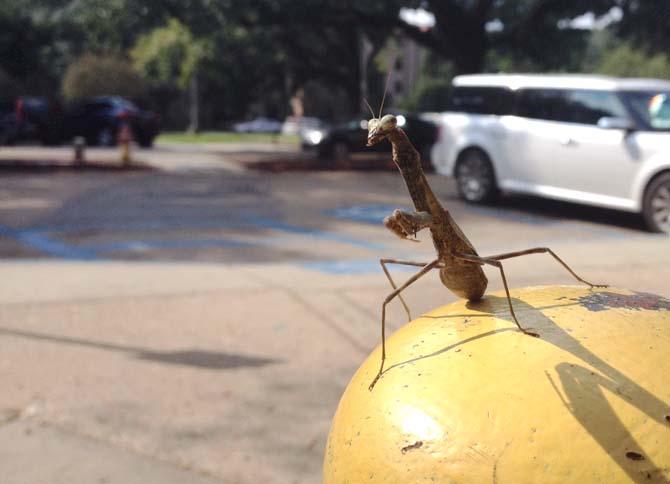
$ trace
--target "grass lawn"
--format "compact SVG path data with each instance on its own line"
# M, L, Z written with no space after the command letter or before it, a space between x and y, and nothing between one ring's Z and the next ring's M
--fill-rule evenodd
M167 132L160 134L156 140L158 142L179 143L264 143L275 142L285 144L299 144L299 135L264 134L266 133L241 133L218 131L204 131L196 134L185 132Z

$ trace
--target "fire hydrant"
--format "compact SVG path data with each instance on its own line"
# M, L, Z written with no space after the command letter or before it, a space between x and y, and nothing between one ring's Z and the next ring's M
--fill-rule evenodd
M74 155L74 163L77 165L85 165L85 154L86 142L84 138L80 136L76 136L73 141Z
M117 141L119 145L120 149L120 155L122 164L125 168L131 164L131 160L130 145L133 140L133 136L132 131L128 125L124 123L120 128L118 134Z

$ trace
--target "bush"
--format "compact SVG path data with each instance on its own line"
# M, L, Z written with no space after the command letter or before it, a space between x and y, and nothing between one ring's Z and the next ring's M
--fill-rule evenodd
M441 111L446 110L451 90L451 78L442 79L430 78L423 78L417 84L411 93L399 103L399 107L406 110L424 112L429 111Z
M62 80L61 90L65 99L69 101L80 98L101 95L118 95L131 98L136 98L142 95L145 90L145 84L139 75L127 61L113 57L101 57L88 54L80 58L69 66Z
M427 52L422 61L422 66L421 71L412 90L398 103L398 107L409 111L430 112L444 111L447 107L451 89L451 85L454 74L453 66L438 57L433 53Z
M650 55L641 49L636 49L627 43L623 43L603 53L601 58L595 70L598 73L621 77L646 77L666 79L670 79L670 58L666 55L661 53L654 55Z

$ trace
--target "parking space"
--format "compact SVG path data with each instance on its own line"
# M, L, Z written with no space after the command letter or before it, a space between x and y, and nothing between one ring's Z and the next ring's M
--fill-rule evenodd
M405 185L392 170L356 171L252 171L230 159L219 168L198 167L197 154L168 167L152 166L139 170L5 168L0 177L0 369L6 377L0 408L0 465L18 479L20 469L1 458L12 454L12 462L37 462L35 477L58 473L64 456L82 456L92 467L69 482L84 484L89 474L133 483L138 468L143 469L143 483L214 482L318 483L330 418L351 375L379 341L379 308L391 289L377 262L382 256L429 262L434 255L430 240L421 232L418 243L400 240L384 229L380 220L395 208L409 208ZM489 206L470 206L457 201L452 181L436 175L428 175L436 193L483 255L549 245L584 276L592 280L668 296L670 292L670 261L666 237L643 232L635 218L620 213L514 197ZM511 287L571 283L575 281L549 257L538 255L505 262ZM405 296L415 316L456 299L432 276L412 286ZM392 331L407 321L401 306L390 304L388 327ZM497 272L487 270L491 291L503 288ZM3 448L16 434L31 435L18 446ZM397 280L408 278L413 268L393 267ZM63 441L68 448L55 453Z

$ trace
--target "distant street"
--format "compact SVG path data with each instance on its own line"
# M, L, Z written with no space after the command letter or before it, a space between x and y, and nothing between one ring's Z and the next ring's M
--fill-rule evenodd
M429 262L433 246L423 233L418 244L398 239L381 226L381 219L395 208L411 207L401 177L383 162L366 170L317 170L291 170L289 148L273 145L246 147L166 145L137 152L138 169L117 169L114 150L90 150L94 168L67 168L70 148L0 148L0 358L3 390L0 394L0 466L5 484L36 482L91 483L318 483L329 423L340 396L353 372L378 343L380 303L391 290L377 262L382 256ZM433 189L482 255L542 246L551 247L583 277L598 282L670 296L669 238L644 232L634 215L520 197L503 200L495 206L469 206L457 200L452 180L429 174ZM536 255L504 262L511 287L575 283L549 256ZM416 315L456 299L433 276L408 289L406 298ZM63 459L85 460L78 473L63 472ZM392 329L403 323L403 310L393 304L390 319ZM486 269L492 291L503 288L497 272ZM263 170L248 169L254 159L267 161ZM275 157L285 161L275 170L271 163ZM398 281L412 273L398 268ZM24 161L31 158L45 160L40 164Z

